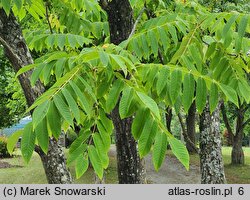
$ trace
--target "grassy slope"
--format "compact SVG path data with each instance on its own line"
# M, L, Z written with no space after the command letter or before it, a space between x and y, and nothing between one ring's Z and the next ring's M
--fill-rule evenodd
M13 165L18 165L24 167L19 167L4 169L0 169L0 184L14 183L19 184L33 184L46 183L46 179L42 165L39 157L35 152L28 166L25 164L20 156L10 159L4 159L0 161L8 162ZM244 148L246 165L242 166L234 166L230 165L230 158L231 148L227 147L223 147L223 156L225 164L225 171L228 184L229 183L250 183L250 148ZM117 176L115 159L111 157L110 162L110 166L106 173L106 183L117 183ZM79 179L74 181L76 183L94 183L94 173L92 169L89 169L87 173ZM199 165L199 159L197 155L191 155L191 162L194 164ZM74 176L74 168L71 166L70 170Z

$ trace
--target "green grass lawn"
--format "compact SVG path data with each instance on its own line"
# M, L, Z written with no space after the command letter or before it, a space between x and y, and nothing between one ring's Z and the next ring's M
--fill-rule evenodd
M222 150L224 165L226 179L228 184L249 184L250 182L250 148L248 147L243 148L244 153L245 157L245 165L241 165L235 166L236 165L231 165L231 155L232 147L223 147ZM198 155L190 155L190 162L194 164L199 166L200 163Z
M1 161L7 162L13 165L21 167L16 167L10 168L0 169L0 184L38 184L47 183L41 161L38 155L35 152L29 164L25 164L19 152L16 157L8 159L1 159ZM250 184L250 148L244 148L245 156L245 165L239 166L234 166L230 164L231 151L231 147L223 147L223 157L225 165L225 172L228 183L241 183ZM105 178L106 183L117 183L116 162L114 158L110 158L110 165L105 175L106 179ZM75 180L75 183L84 183L86 184L90 183L94 183L94 174L93 169L89 169L80 179ZM192 164L199 165L199 159L198 155L191 155L190 160ZM74 167L70 167L70 171L74 177L75 172L74 171Z
M12 165L19 166L21 167L17 167L0 169L0 184L40 184L47 183L46 177L44 171L39 155L36 153L34 153L30 162L27 166L20 155L20 152L17 152L17 156L13 158L3 159L1 159L1 161L10 163ZM110 158L110 165L106 172L105 177L106 175L106 180L105 178L106 183L117 183L117 176L115 159L114 158ZM82 183L87 184L94 183L94 173L93 169L89 169L80 179L75 180L74 174L75 175L74 166L70 167L70 171L74 179L74 183ZM67 155L67 151L66 149L66 153Z

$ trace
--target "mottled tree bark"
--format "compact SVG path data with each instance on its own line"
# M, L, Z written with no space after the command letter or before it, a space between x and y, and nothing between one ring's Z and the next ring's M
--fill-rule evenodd
M145 171L137 150L137 143L132 136L131 129L133 119L130 117L125 119L121 119L119 113L118 103L112 112L111 117L115 127L117 156L118 178L120 184L124 184L145 183ZM133 17L133 11L128 0L113 0L108 3L104 0L101 3L102 7L107 11L110 30L110 37L111 43L118 44L127 39L132 31L134 22Z
M195 131L195 123L196 113L196 109L195 100L191 105L191 106L188 111L188 113L186 119L187 133L189 140L186 140L186 146L189 153L196 153L196 149L195 149L192 147L196 144Z
M2 8L0 11L0 42L3 46L7 57L11 63L15 71L18 72L22 67L33 63L32 57L25 41L22 34L22 31L12 11L8 17ZM45 173L47 177L48 183L71 183L72 181L71 175L66 167L64 154L61 149L57 142L53 139L49 143L49 151L47 155L43 153L41 149L38 147L35 149L41 158L44 167ZM21 84L28 106L31 106L37 98L39 96L44 92L44 87L39 81L33 88L30 82L30 77L33 71L28 71L18 76L20 84Z
M220 125L219 104L214 112L210 115L209 105L208 102L201 116L200 132L200 157L201 179L201 184L221 184L225 183L225 179L224 168L221 149L222 145L221 142Z

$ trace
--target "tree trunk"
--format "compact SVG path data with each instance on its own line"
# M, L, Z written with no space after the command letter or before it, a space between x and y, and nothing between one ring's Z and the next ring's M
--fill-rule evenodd
M141 160L138 154L137 147L137 143L132 136L131 129L133 119L130 117L125 119L121 119L119 113L118 103L112 112L111 115L115 128L116 138L117 160L118 174L119 184L124 184L145 183L145 171ZM133 11L130 4L128 0L113 0L108 3L105 0L101 1L102 6L106 11L108 15L109 26L110 30L110 37L111 43L118 44L127 39L132 31L134 22L133 17Z
M223 119L228 132L229 137L232 144L231 161L232 164L244 164L244 153L242 147L243 130L247 122L244 123L244 115L246 111L246 109L243 104L238 108L236 110L237 117L236 130L234 135L233 132L233 131L229 123L229 122L224 104L222 102L222 106L221 107Z
M189 153L196 153L196 151L193 147L193 143L194 145L196 144L195 133L196 133L195 130L195 122L196 112L196 108L195 101L194 101L188 111L187 117L186 118L187 134L190 140L184 141L186 142L186 146ZM189 142L191 141L192 143Z
M237 112L237 118L236 129L236 133L233 138L233 143L231 157L231 163L234 164L244 164L244 153L242 147L243 132L244 114L242 108L243 107L240 107Z
M219 104L214 112L210 115L209 105L208 102L201 116L201 122L200 126L201 130L200 137L200 157L201 179L201 184L221 184L225 183L225 179L224 168L221 149L221 142L220 125Z
M67 184L72 183L72 180L70 172L67 169L65 160L64 155L64 153L58 143L55 139L51 139L49 143L49 149L47 155L41 150L41 148L36 149L36 152L40 155L46 175L48 183L51 184Z
M33 63L32 57L25 41L22 34L22 31L12 11L8 17L2 8L0 11L0 42L4 47L5 53L14 68L15 72L19 71L23 67ZM49 144L49 151L47 155L43 153L39 147L36 147L36 151L39 155L43 163L44 169L47 177L48 183L71 183L72 181L71 175L66 167L64 154L60 147L54 139L52 139ZM39 82L32 88L30 81L30 77L33 71L29 71L18 76L20 84L21 84L28 106L32 105L38 96L40 96L45 90L42 84Z

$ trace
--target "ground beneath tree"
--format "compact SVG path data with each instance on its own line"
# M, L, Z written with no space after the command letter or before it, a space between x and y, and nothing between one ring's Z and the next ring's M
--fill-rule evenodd
M149 183L158 184L199 184L200 182L200 173L199 166L193 165L191 163L190 168L188 172L181 163L174 157L170 156L166 156L166 158L161 168L157 173L155 170L152 161L152 155L148 155L145 159L145 163L147 176ZM112 145L110 152L110 156L114 156L116 155L116 151L115 146Z
M16 167L14 168L21 167L23 166L16 165L12 165L7 162L3 161L0 160L0 169L7 168L11 168Z

